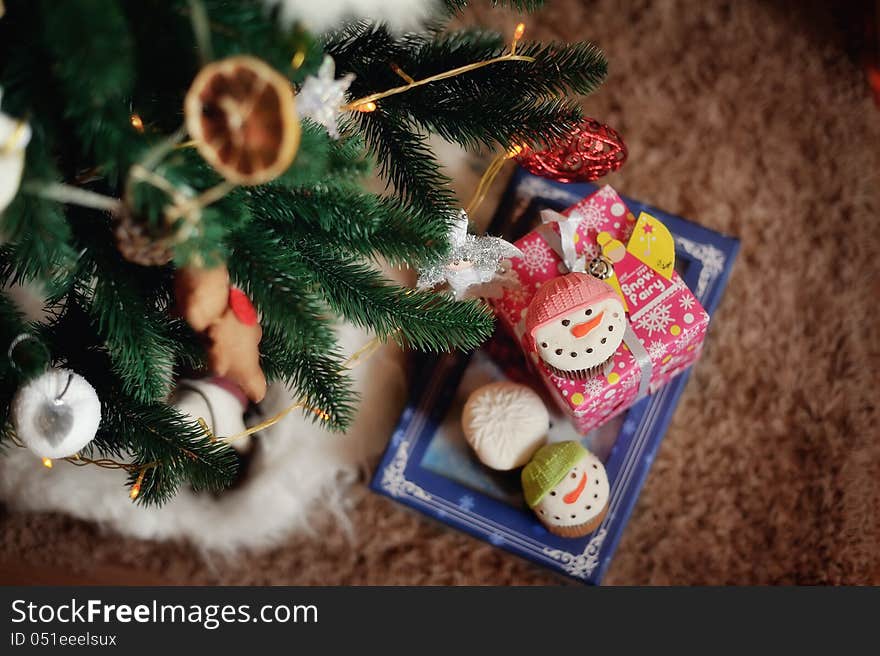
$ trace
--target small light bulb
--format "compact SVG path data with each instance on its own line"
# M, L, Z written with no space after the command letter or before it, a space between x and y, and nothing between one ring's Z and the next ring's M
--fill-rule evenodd
M129 496L131 500L135 500L139 495L141 490L141 486L145 476L147 470L146 468L142 468L135 482L131 487L129 492Z
M47 458L42 458L42 462L43 466L49 469L53 468L53 463L51 459Z
M144 130L144 125L141 117L137 113L133 113L130 118L130 122L132 126L137 132L142 133Z
M525 23L520 23L516 26L513 37L515 41L519 41L523 37L525 29Z
M369 102L364 103L357 106L357 111L364 113L374 112L377 108L376 102L369 101Z
M304 50L298 50L293 56L291 61L291 65L294 70L299 69L302 65L306 57L306 54Z

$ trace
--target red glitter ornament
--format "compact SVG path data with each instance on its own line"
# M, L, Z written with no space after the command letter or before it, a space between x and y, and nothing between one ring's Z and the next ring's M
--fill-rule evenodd
M621 136L613 129L593 119L587 118L571 132L569 136L539 151L524 147L516 156L516 161L530 173L564 183L594 181L620 168L627 158L627 148Z

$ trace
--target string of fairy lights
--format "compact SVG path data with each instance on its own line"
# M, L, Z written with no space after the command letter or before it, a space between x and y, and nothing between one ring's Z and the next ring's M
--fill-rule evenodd
M355 99L341 107L339 111L367 113L377 110L382 100L431 83L465 74L497 63L511 61L534 62L534 57L517 54L517 47L525 32L525 23L516 25L508 52L493 58L462 66L417 80L410 76L396 64L390 64L391 68L406 84ZM23 186L23 191L56 201L111 212L119 211L123 204L122 200L64 183L37 184ZM305 400L299 399L268 418L238 433L227 436L215 436L203 417L196 419L210 440L227 444L272 427L296 410L303 410L325 420L330 416L326 411L309 405ZM135 481L129 489L129 496L133 501L140 495L146 474L152 469L163 465L158 461L141 464L127 463L108 458L90 458L78 453L72 456L57 459L78 466L92 466L138 473ZM514 146L493 159L483 175L466 209L470 215L483 202L490 187L506 161L516 156L522 148ZM215 202L234 189L236 185L225 182L204 192L195 198L186 198L186 205L175 203L176 216L191 215L193 208L201 208ZM369 360L379 349L384 341L374 337L344 361L343 368L349 371ZM170 184L142 163L130 167L129 182L135 179L164 189ZM183 141L186 132L180 130L161 145L162 149L195 147L196 140ZM132 111L129 120L132 129L142 134L146 129L143 119L136 111ZM291 66L296 70L305 62L305 51L296 51L291 60ZM12 430L10 434L11 442L18 447L27 448ZM53 459L43 458L42 463L48 470L53 467ZM145 157L154 157L158 154L153 150ZM0 144L0 153L9 144Z

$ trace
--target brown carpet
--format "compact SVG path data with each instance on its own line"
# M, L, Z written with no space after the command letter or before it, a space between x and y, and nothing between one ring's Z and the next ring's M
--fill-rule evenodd
M689 384L606 579L606 584L797 583L880 583L880 431L877 404L880 340L877 305L880 294L880 111L873 106L850 41L831 9L762 1L718 3L550 0L552 7L529 19L529 37L596 40L606 51L612 67L608 83L585 103L588 113L607 121L624 135L630 149L630 162L611 180L622 192L741 238L744 246L724 301L712 324L706 352ZM91 525L56 516L4 515L0 518L0 578L7 580L261 584L544 584L561 580L509 554L423 518L384 498L364 492L353 513L355 534L349 540L337 526L232 563L205 559L186 546L145 543L103 534ZM481 10L477 19L511 29L515 18Z

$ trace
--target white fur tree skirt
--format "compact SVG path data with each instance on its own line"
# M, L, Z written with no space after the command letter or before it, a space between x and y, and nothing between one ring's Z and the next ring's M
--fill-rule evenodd
M347 434L328 433L295 413L260 434L260 443L243 484L222 494L194 493L185 485L173 500L160 508L136 506L129 500L123 472L92 467L80 468L61 462L48 471L28 449L10 449L0 460L0 499L12 510L62 512L138 538L155 539L186 539L202 549L229 551L243 547L268 547L295 531L307 530L313 513L332 514L346 522L345 508L349 489L382 450L405 401L406 385L400 353L394 346L385 346L351 373L361 397L358 417ZM262 405L267 417L291 403L293 395L281 386L273 386ZM340 345L350 353L365 343L370 337L348 326L340 330Z

